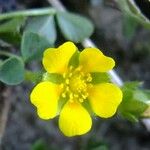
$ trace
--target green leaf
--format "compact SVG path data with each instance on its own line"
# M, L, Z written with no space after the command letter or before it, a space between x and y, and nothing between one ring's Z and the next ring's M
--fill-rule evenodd
M146 94L141 90L138 89L134 91L133 98L136 99L140 99L140 101L147 102L148 100L148 98Z
M13 19L12 19L5 22L1 24L0 25L0 33L11 32L18 32L16 33L20 32L21 25L22 26L25 22L26 18L24 17L18 17Z
M0 58L0 66L1 66L3 62Z
M125 110L136 116L138 116L142 114L147 107L147 104L139 100L133 99L132 99L126 103L124 103L124 107L127 109Z
M135 81L131 81L133 82L125 82L123 88L124 89L128 89L133 90L137 89L142 86L143 82Z
M84 148L82 149L89 150L108 150L109 149L108 144L107 144L103 141L98 138L96 138L94 132L93 135L92 134L88 140L87 138L87 142Z
M133 20L143 25L145 28L150 29L150 22L141 12L133 2L128 0L117 0L118 3L123 13L129 16L130 18L131 16Z
M118 111L119 109L120 114L125 118L129 120L136 121L140 118L143 113L148 107L149 106L148 103L148 98L147 96L142 90L138 89L138 88L140 81L139 83L137 82L130 82L132 83L127 83L122 87L123 95L123 99L120 105Z
M122 116L128 120L132 122L138 122L139 120L137 119L139 118L134 115L130 113L122 112Z
M92 80L92 84L96 84L103 83L110 82L110 78L108 74L107 73L93 72L92 74L91 72Z
M48 150L46 145L44 141L42 140L37 140L32 146L31 150Z
M24 61L27 61L25 62L37 59L41 59L44 51L46 49L51 46L50 45L47 41L46 41L44 37L42 37L39 35L35 33L29 32L24 32L22 39L21 46L21 51Z
M150 101L150 89L146 89L148 90L142 90L146 95Z
M18 45L20 43L21 39L20 30L21 26L25 23L26 18L22 17L17 17L19 18L15 18L7 21L1 24L0 25L0 39L1 39L9 43L17 44Z
M49 73L47 72L43 74L43 81L50 81L54 83L59 84L63 82L64 80L63 76L61 74L53 73Z
M1 81L9 85L15 85L21 83L24 79L24 64L22 60L20 58L16 57L12 57L8 59L3 62L0 67L0 81Z
M53 45L55 43L56 39L56 31L55 27L54 16L50 15L52 16L44 16L34 17L30 19L25 29L25 31L29 31L35 33L44 38L46 39L44 40L48 40L46 41L50 43L49 44Z
M82 17L78 15L72 13L66 12L58 12L56 15L58 23L58 25L62 33L67 40L70 40L76 42L82 42L84 39L89 37L93 33L94 27L93 29L93 24L87 19L84 17Z
M1 39L6 42L9 43L11 43L19 46L21 39L21 35L18 33L14 33L9 32L5 33L0 33L0 39Z

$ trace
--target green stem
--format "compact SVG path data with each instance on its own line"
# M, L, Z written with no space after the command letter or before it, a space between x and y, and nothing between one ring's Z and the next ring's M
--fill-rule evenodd
M7 19L14 17L18 17L31 16L35 16L46 15L50 15L51 14L52 15L56 13L56 10L52 8L44 8L40 9L32 9L28 10L18 11L6 13L1 14L0 16L0 20Z
M18 57L18 56L8 52L0 50L0 55L3 55L9 57Z
M2 61L1 59L0 61L0 66L1 66L3 62Z

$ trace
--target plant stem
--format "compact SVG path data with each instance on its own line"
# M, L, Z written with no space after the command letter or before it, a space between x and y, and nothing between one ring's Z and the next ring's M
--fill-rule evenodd
M1 59L0 61L0 66L1 66L3 62L2 61Z
M28 10L16 11L14 12L4 13L0 15L0 20L7 19L15 17L20 17L29 16L33 16L48 15L52 15L56 13L56 10L53 8L43 8L39 9L32 9Z
M19 57L17 55L4 51L0 50L0 55L3 55L9 57Z

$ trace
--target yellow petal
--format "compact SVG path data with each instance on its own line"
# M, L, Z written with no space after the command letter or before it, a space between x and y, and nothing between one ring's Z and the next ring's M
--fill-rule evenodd
M73 103L70 102L66 103L62 110L60 114L59 123L60 130L64 133L64 135L68 136L69 137L77 135L81 135L86 133L90 130L92 125L92 121L90 116L86 109L79 103Z
M106 118L110 117L114 115L118 107L118 106L122 100L122 92L116 85L109 83L102 83L104 84L94 85L92 86L94 87L89 87L88 92L89 90L89 100L93 110L95 113L96 114L101 117Z
M52 73L62 73L66 71L68 64L70 59L77 49L75 45L71 42L67 42L57 48L47 48L49 49L45 50L43 60L43 65L47 72Z
M44 119L48 119L53 118L55 117L57 113L57 109L59 96L61 90L59 86L60 85L56 85L50 82L43 82L39 83L36 87L35 86L30 96L31 102L33 104L37 107L37 112L40 118Z
M87 72L105 72L112 69L115 65L115 63L113 59L104 55L103 54L99 49L95 48L87 48L83 50L80 55L79 60L81 66L83 66L83 70Z

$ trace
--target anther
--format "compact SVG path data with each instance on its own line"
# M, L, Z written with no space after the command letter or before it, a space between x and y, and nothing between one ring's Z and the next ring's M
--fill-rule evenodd
M69 86L67 86L66 89L66 91L69 91Z
M74 94L70 93L69 98L72 99L73 99L73 95Z
M70 72L73 68L73 66L70 66L69 68Z
M71 73L69 73L69 77L70 77L74 74Z
M69 83L69 79L66 79L65 82L68 86Z
M82 98L85 99L88 97L86 95L82 95Z
M86 92L85 95L87 97L90 95Z
M79 97L78 94L74 94L74 97L77 98Z
M91 82L92 80L92 78L90 74L87 74L87 76L86 81Z
M66 78L66 73L63 73L63 78Z
M81 71L82 67L83 66L79 66L76 70L77 71Z
M91 82L92 81L92 77L89 76L86 80L86 81Z
M62 93L62 97L65 98L66 98L66 93Z
M81 102L83 102L83 98L79 98L79 102L83 103Z

